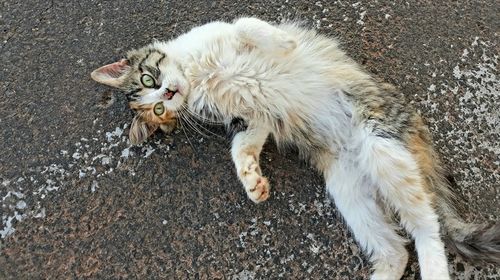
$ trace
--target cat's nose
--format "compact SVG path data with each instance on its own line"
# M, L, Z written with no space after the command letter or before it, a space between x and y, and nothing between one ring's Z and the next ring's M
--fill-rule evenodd
M177 92L176 88L175 90L173 90L169 88L166 89L168 90L164 93L164 97L165 96L167 100L171 100L173 97Z
M174 85L175 86L171 86L167 87L167 91L174 92L178 91L177 90L177 87Z

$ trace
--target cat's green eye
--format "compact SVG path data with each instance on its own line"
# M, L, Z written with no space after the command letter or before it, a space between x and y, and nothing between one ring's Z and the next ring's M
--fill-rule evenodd
M163 114L164 112L164 107L163 102L159 102L154 105L154 111L155 115L159 116Z
M150 88L154 87L155 86L155 82L152 76L151 76L147 74L143 74L141 77L141 82L145 87Z

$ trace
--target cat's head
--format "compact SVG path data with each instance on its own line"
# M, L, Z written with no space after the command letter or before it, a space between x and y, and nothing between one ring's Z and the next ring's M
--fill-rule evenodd
M136 113L130 128L129 137L132 144L139 144L146 140L158 127L165 131L171 131L175 126L177 117L184 105L189 88L189 84L185 77L180 64L175 58L168 55L163 49L161 43L154 43L146 47L128 52L126 58L114 63L103 66L95 70L91 74L92 79L103 84L121 89L126 93L130 108Z

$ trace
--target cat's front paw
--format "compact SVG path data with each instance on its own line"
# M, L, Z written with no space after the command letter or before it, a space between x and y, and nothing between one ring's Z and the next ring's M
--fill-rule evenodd
M240 178L244 186L246 192L248 196L253 202L258 203L262 202L268 199L270 194L270 188L269 183L267 179L261 175L260 169L258 164L253 156L248 156L245 161L244 167L240 173Z
M256 182L256 183L253 187L253 188L246 189L247 194L248 196L253 202L258 203L262 202L268 199L270 195L270 186L268 181L267 178L263 177L259 177Z

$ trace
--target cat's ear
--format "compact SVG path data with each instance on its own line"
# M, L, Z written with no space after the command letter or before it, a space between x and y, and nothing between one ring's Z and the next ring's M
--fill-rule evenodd
M153 124L144 122L140 117L141 116L136 115L133 120L130 129L129 133L129 137L131 144L135 145L140 144L146 140L146 139L158 129L159 125L157 124Z
M91 78L97 82L114 87L119 88L121 87L126 76L126 74L130 72L131 68L127 59L121 59L120 61L103 66L95 70L91 74Z

